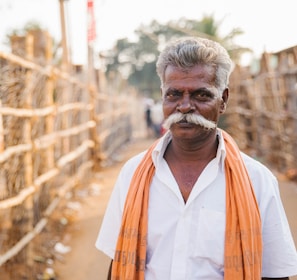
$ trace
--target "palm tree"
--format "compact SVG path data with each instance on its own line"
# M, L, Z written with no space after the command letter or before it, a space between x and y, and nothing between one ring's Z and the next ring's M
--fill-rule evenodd
M117 41L113 49L104 54L106 65L107 76L111 72L119 72L128 79L129 84L135 86L141 92L145 92L153 96L156 94L159 95L160 84L156 72L155 66L159 51L166 42L171 39L183 36L197 36L212 39L222 44L228 51L234 62L238 63L242 54L251 50L234 44L234 39L243 33L240 29L236 28L232 29L226 36L219 36L219 28L223 20L217 22L211 14L203 17L200 21L192 20L181 18L175 21L170 21L164 25L154 20L148 25L141 25L135 32L138 39L136 42L129 42L127 38L121 39Z

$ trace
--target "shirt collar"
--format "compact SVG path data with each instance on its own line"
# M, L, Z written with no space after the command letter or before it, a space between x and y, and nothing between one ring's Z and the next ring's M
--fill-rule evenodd
M157 167L159 161L164 161L163 156L167 147L170 142L172 138L171 132L169 130L165 135L161 137L159 142L157 144L152 153L152 159L155 166ZM217 133L217 135L219 143L216 156L216 160L217 160L219 165L223 168L226 155L226 151L225 144L223 138L222 133L218 128Z

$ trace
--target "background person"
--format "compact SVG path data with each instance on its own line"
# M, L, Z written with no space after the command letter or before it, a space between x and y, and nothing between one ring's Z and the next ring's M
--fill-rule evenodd
M148 99L145 99L145 109L144 113L146 125L146 136L149 138L153 137L154 133L154 129L152 117L152 107L154 103L154 100L150 98L146 98Z
M162 134L162 125L164 120L162 104L160 101L156 101L151 108L151 117L153 125L155 136L157 138L159 138Z

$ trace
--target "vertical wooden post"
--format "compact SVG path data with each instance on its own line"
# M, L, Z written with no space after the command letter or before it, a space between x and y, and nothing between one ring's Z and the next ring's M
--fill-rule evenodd
M34 205L33 196L29 196L26 200L24 204L25 212L25 219L26 223L24 226L24 233L30 232L33 228L34 218ZM33 184L33 174L32 155L32 151L30 151L25 153L24 158L24 173L25 187L29 186ZM32 93L30 89L32 81L31 82L32 75L32 71L27 69L26 76L25 88L27 92L28 91L24 106L24 107L28 109L32 107ZM32 127L31 120L29 117L24 123L23 137L24 143L28 144L32 143L31 135ZM32 34L28 34L26 38L26 53L29 60L33 58L33 42L34 38L33 38ZM25 253L27 265L31 267L33 264L32 246L33 245L29 244Z
M68 50L67 35L66 30L65 13L64 4L64 0L59 0L60 6L60 15L61 27L62 45L63 54L62 55L62 69L65 70L67 69L68 71L69 63L69 55Z
M54 104L54 94L53 96L54 90L53 77L51 76L47 79L46 83L45 88L46 86L45 95L46 100L45 102L45 106L53 106ZM46 51L45 55L46 63L49 64L52 62L52 39L48 33L47 32L46 41ZM49 134L53 132L54 128L54 118L53 114L48 116L47 116L45 121L46 123L46 134ZM46 154L48 168L50 169L53 168L54 164L54 153L52 145L47 151L47 156Z
M69 66L70 68L69 62L69 58L68 45L66 27L65 11L65 7L64 4L65 0L59 0L60 6L60 18L61 24L62 46L63 51L62 58L62 70L69 73ZM63 85L64 85L61 93L60 100L62 100L63 104L68 102L70 98L70 86L68 82L63 81ZM66 138L62 139L62 146L63 152L61 153L65 153L69 152L70 147L70 143L69 138ZM63 115L62 125L64 129L67 129L69 125L69 113L65 112Z
M6 179L4 172L6 171L4 169L0 168L0 200L6 198L7 194L7 190ZM1 154L4 150L4 137L3 120L1 112L0 115L0 152ZM0 99L0 107L2 107L2 103Z
M88 73L87 78L89 98L89 103L91 103L93 108L90 115L90 118L95 121L95 126L91 128L90 134L94 143L93 152L92 152L94 163L94 169L96 170L100 167L98 157L99 159L98 153L99 154L100 145L97 133L97 129L101 122L96 118L97 114L98 102L98 95L100 94L99 87L99 81L95 78L94 59L94 48L93 43L96 38L96 28L94 12L94 4L93 0L87 0L87 20L88 24L87 29L87 40L88 62L87 67L88 65Z
M53 77L51 74L51 76L47 78L45 86L45 106L53 106L54 104L54 86ZM45 154L46 162L46 166L47 170L54 168L54 145L52 144L51 146L47 148ZM51 64L52 60L52 39L48 33L46 35L46 43L45 54L46 64ZM54 118L53 114L46 116L45 121L45 134L49 134L53 133L54 129ZM52 194L50 198L50 202L52 199Z

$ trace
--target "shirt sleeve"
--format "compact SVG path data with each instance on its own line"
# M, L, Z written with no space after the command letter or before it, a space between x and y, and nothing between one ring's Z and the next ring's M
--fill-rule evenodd
M112 259L113 259L115 250L115 246L117 239L118 234L120 227L121 212L120 205L119 187L120 183L116 183L113 190L109 201L106 210L100 229L95 245L98 250L100 250Z
M297 258L295 245L292 236L289 225L279 193L278 183L275 180L274 192L267 203L262 215L263 235L263 277L283 277L295 275L297 274Z
M260 163L257 162L252 165L247 164L252 182L254 187L261 215L262 227L263 244L262 277L266 277L277 278L297 275L297 256L296 249L287 218L280 195L278 181L271 171Z
M142 154L141 154L131 159L124 165L119 174L112 192L105 212L101 226L99 232L95 245L96 248L104 253L112 259L114 258L114 255L119 232L120 231L122 216L123 211L126 197L129 187L131 179L137 166Z

